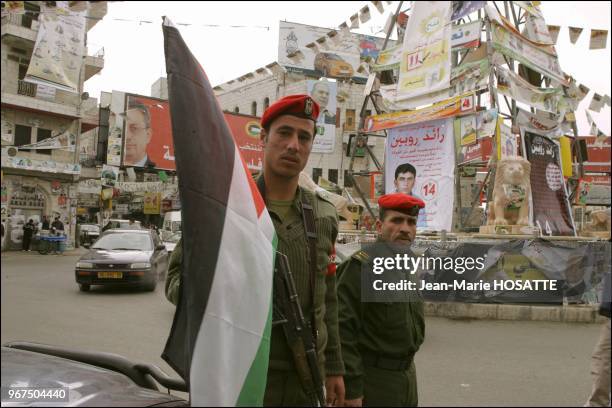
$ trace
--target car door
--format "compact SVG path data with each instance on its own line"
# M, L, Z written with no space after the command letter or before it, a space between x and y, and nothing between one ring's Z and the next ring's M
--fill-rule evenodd
M164 276L167 269L168 261L168 253L166 249L158 249L163 243L157 234L151 231L150 235L153 241L154 249L153 258L157 276L162 277Z

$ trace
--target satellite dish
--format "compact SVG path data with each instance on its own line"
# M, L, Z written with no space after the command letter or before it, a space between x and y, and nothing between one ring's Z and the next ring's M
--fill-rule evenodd
M13 146L9 147L8 147L7 151L7 155L10 157L14 157L16 156L18 152L18 148Z
M84 92L83 94L82 92L81 98L82 100L86 100L89 99L89 94L88 92Z

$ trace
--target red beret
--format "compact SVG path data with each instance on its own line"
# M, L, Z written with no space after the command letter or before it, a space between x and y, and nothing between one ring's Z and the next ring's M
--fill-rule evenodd
M277 101L266 109L261 120L261 127L264 128L268 126L273 120L282 115L291 115L312 120L316 123L320 110L319 105L308 95L298 94L300 95L292 95L284 97Z
M381 196L378 200L379 207L390 210L394 210L404 212L408 212L410 215L417 216L420 209L425 207L425 204L422 200L404 193L394 193Z

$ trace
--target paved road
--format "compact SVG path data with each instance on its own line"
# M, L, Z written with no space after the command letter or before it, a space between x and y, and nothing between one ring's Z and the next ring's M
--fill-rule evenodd
M424 406L485 406L489 405L570 406L582 405L590 389L589 365L591 352L597 340L599 325L543 322L473 321L427 318L426 342L417 355L416 361L419 378L420 404ZM169 373L174 373L160 357L171 326L174 308L164 297L162 283L154 293L135 290L94 288L88 293L79 292L72 273L77 256L43 256L33 253L3 253L1 265L1 342L24 340L118 353L130 359L155 363Z

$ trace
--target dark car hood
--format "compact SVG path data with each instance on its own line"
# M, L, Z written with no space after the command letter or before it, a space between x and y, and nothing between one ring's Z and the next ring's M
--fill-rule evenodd
M60 388L65 387L69 388L69 401L52 405L61 406L146 406L180 400L178 397L140 387L123 374L78 362L44 354L10 348L2 347L1 360L1 378L2 388L11 387ZM9 403L3 401L2 406L30 406L34 401L22 401L18 403Z
M120 264L122 263L149 262L149 261L154 251L138 251L116 250L108 251L110 250L95 249L91 249L78 260L96 263L101 263L112 262Z

